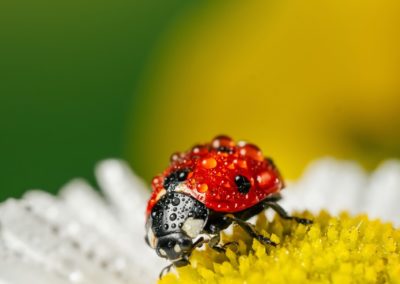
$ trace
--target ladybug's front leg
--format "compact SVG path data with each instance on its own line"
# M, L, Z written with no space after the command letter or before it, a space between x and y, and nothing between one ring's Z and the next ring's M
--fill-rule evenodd
M291 216L277 203L273 201L265 201L264 200L263 205L265 209L270 208L272 208L281 218L289 220L294 220L299 223L304 225L308 225L313 223L313 221L308 219Z
M172 267L182 267L190 264L189 260L185 258L182 258L163 268L159 275L159 277L160 279L171 270Z
M278 245L270 239L264 236L258 232L252 224L235 217L234 215L230 214L226 214L225 217L226 218L233 222L237 223L241 228L253 238L257 239L257 240L265 245L269 245L276 246Z

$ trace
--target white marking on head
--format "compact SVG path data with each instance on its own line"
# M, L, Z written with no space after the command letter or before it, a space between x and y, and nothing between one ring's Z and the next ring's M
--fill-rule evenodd
M189 217L184 223L182 227L182 229L189 237L194 238L199 235L203 228L204 224L204 220L200 219L194 219L193 217Z
M180 253L181 252L181 248L177 243L174 247L174 251L177 253Z
M165 250L161 249L159 249L159 253L163 256L167 256L167 254Z

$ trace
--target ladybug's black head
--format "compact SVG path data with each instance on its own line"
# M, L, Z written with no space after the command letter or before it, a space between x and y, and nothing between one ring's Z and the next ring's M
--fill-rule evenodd
M186 259L190 254L193 248L193 242L203 230L208 218L209 211L204 205L192 197L182 193L174 192L168 192L155 204L147 221L146 226L147 233L146 240L149 245L154 248L159 256L175 261L182 259Z

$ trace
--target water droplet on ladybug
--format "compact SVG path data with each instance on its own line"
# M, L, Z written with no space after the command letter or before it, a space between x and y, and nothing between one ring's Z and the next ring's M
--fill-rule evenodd
M256 177L258 185L262 188L264 188L268 187L272 185L274 181L272 175L268 171L264 171L266 172L263 172Z
M172 205L176 206L180 204L180 199L176 197L174 197L172 201Z
M176 224L174 222L171 226L171 228L175 229L176 228Z
M207 158L202 160L201 165L206 169L212 169L216 167L217 165L217 161L213 158Z
M206 153L208 151L207 147L206 147L203 145L197 145L193 147L192 150L191 150L193 154L200 155Z
M164 224L164 229L167 230L168 230L169 226L168 224Z
M237 164L240 168L247 169L247 162L248 161L244 160L241 159L237 161Z
M231 186L229 182L225 183L223 186L226 188L230 188Z
M179 160L180 156L180 153L177 152L173 153L170 157L170 162L174 162L178 160Z
M249 157L257 161L263 161L264 159L263 155L261 151L256 145L252 144L245 144L239 149L239 153L240 155Z
M219 148L224 149L228 149L228 150L234 147L235 145L234 141L229 137L224 135L220 135L216 137L215 137L212 142L211 144L213 148L217 149Z
M199 184L197 187L197 191L203 193L208 191L208 185L204 183L203 184Z

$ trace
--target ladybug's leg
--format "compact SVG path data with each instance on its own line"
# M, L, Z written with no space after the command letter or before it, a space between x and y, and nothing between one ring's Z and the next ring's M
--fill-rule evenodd
M171 264L167 266L162 269L159 275L159 277L160 279L170 271L174 264Z
M218 233L209 240L209 246L216 251L222 253L226 252L226 248L229 246L233 245L236 246L238 245L238 243L234 241L232 242L228 242L222 245L218 244L220 243L220 234Z
M160 273L159 276L160 279L171 270L172 267L182 267L190 264L189 260L185 258L183 258L176 261L175 261L171 264L163 268Z
M223 247L219 245L220 239L220 233L218 233L209 240L209 246L213 249L218 252L223 253L226 251Z
M193 243L192 249L194 249L198 247L200 247L205 243L208 241L206 240L202 237L201 237Z
M278 203L271 201L265 201L263 202L264 208L272 208L281 218L289 220L294 220L299 223L301 224L308 225L313 223L313 221L305 218L301 218L293 216L290 216Z
M276 246L278 245L270 239L264 236L258 232L252 224L235 217L234 215L230 214L226 214L225 217L236 223L247 233L253 238L257 239L259 241L265 245L269 245Z

